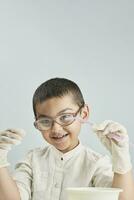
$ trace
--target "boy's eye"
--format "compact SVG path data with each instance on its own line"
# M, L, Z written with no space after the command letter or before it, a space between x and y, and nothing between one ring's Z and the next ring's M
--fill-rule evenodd
M70 121L74 120L73 119L73 115L71 114L65 114L61 116L60 117L60 121L64 123Z
M51 120L47 118L46 118L39 120L39 123L44 124L46 125L51 123Z

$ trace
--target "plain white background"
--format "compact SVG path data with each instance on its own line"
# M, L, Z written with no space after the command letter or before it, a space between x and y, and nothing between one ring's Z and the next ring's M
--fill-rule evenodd
M134 1L122 0L66 0L40 0L36 1L26 0L0 0L0 130L12 127L25 129L27 133L21 145L14 147L8 156L13 168L18 160L22 158L29 149L45 144L39 132L34 128L33 124L34 118L32 108L32 97L35 90L40 84L50 78L57 77L63 77L71 79L77 83L83 92L84 97L90 108L90 120L94 122L99 123L108 118L121 123L127 128L131 143L134 142L134 132L133 128L134 120L134 95L133 91L134 83L134 14ZM84 125L80 136L82 143L101 153L108 153L99 142L97 137L92 133L89 125ZM134 162L134 144L131 148L131 154Z

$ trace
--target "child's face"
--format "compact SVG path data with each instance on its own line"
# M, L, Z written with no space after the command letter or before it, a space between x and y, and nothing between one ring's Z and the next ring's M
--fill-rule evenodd
M55 122L54 122L52 126L49 130L41 131L41 132L43 136L46 141L54 146L59 150L64 153L69 151L73 149L74 147L78 145L79 141L78 140L78 136L81 128L81 124L80 120L74 120L73 123L67 126L63 126ZM65 116L67 113L75 113L79 110L79 106L73 102L71 95L67 95L62 97L61 98L57 97L50 99L47 100L42 103L36 105L36 111L37 119L42 118L47 116L48 117L51 119L51 118L62 115L64 112ZM86 106L81 109L77 116L81 116L83 118L87 118L88 116L88 110L87 106Z

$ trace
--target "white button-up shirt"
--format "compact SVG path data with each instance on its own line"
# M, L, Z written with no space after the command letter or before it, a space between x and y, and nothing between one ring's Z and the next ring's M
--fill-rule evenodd
M70 187L111 187L113 178L112 166L109 157L101 155L90 149L84 146L80 143L77 147L70 151L64 154L56 149L56 148L50 145L43 148L37 148L29 152L26 156L26 158L17 164L16 167L15 173L13 177L16 182L20 192L21 200L65 200L67 199L65 191L65 188Z

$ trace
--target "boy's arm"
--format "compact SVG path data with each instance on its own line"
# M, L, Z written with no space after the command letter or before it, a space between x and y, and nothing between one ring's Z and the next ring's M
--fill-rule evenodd
M15 182L10 175L8 169L6 167L2 167L1 169L0 167L0 200L20 200L20 194L18 190L17 186Z
M7 160L7 156L10 149L11 151L11 147L14 143L14 145L19 144L21 140L24 135L24 131L19 129L10 129L12 130L0 131L0 200L20 200L20 196L19 191L15 182L13 179L10 175L8 170L7 167L9 164Z
M133 200L134 194L134 181L131 170L132 170L132 166L131 161L129 150L129 140L126 129L120 124L112 121L107 120L102 123L98 125L94 125L93 127L93 131L95 131L100 140L104 145L110 152L112 157L112 162L114 175L112 187L122 188L124 192L120 193L120 197L119 200Z
M123 189L123 193L122 191L119 196L119 200L133 200L134 198L134 183L131 169L130 171L126 172L128 173L122 174L114 173L114 175L112 187L118 188L122 188Z

